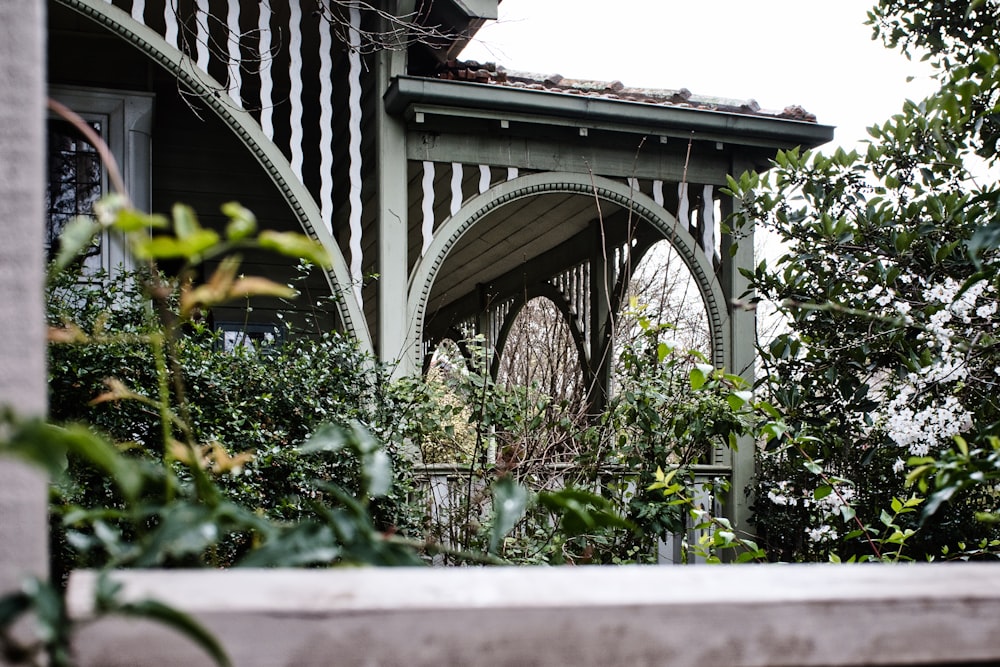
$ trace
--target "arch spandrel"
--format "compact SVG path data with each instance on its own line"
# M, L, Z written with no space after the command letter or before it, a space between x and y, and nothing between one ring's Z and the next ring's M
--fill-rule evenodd
M453 249L476 224L504 206L523 199L548 193L581 194L620 206L658 230L672 244L690 272L705 303L712 340L712 358L716 366L724 366L727 358L729 313L722 288L716 278L712 261L699 246L694 237L677 222L676 218L651 198L622 183L604 177L562 172L542 172L523 176L501 183L466 201L463 206L439 226L410 276L407 317L412 338L410 345L411 350L420 350L427 310L436 277Z
M228 126L261 165L278 188L305 233L324 245L331 255L333 266L327 273L327 279L335 296L339 315L347 331L355 337L364 351L373 352L373 343L362 309L351 286L352 282L344 255L323 222L320 210L313 198L278 147L267 137L254 116L220 92L227 88L151 28L139 22L113 4L99 0L55 0L60 4L77 12L111 31L138 49L150 59L177 77L180 84L188 88Z

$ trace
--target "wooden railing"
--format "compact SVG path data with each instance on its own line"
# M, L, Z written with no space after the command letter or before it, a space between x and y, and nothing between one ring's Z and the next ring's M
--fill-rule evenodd
M237 666L246 667L387 665L480 666L498 665L573 666L800 667L816 666L1000 664L1000 567L989 564L919 565L798 565L657 567L469 568L122 572L118 577L130 599L153 597L193 613L222 641ZM159 626L111 617L81 629L73 642L80 667L167 665L208 666L210 661L185 639ZM95 578L90 572L75 572L68 586L73 617L88 619Z
M467 505L470 501L482 505L486 501L485 480L475 477L470 465L450 464L428 464L416 466L413 471L417 482L416 497L424 504L430 530L438 532L434 537L447 543L450 539L449 530L464 519ZM702 485L718 478L730 478L731 470L726 466L694 465L695 504L709 509L717 515L722 515L723 509L719 500L702 490ZM660 564L694 563L703 562L702 558L693 554L683 555L685 534L676 533L656 542L656 562ZM566 482L580 476L580 468L574 464L562 463L548 463L538 467L538 476L549 490L561 488ZM595 475L599 481L593 488L599 490L614 481L621 487L631 485L634 492L636 473L621 466L605 466ZM700 533L691 529L686 536L689 543L697 543Z

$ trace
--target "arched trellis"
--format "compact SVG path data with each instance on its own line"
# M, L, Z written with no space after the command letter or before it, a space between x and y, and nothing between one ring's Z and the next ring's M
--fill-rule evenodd
M177 78L180 83L195 93L233 132L261 165L282 194L305 233L321 243L331 255L333 267L325 274L335 296L338 312L346 330L354 336L363 350L372 354L374 348L363 312L351 287L352 283L343 254L330 233L321 222L322 218L318 207L303 183L297 178L285 157L265 134L251 114L241 108L224 94L225 87L157 33L110 3L100 0L55 0L108 29L138 49Z
M590 368L584 333L572 311L569 302L561 291L549 283L539 283L527 289L516 297L506 314L495 343L490 368L490 376L496 380L508 337L515 321L528 302L539 297L544 298L551 302L560 313L569 330L584 375L583 380L586 387L594 380L590 374Z
M410 349L420 350L426 311L436 276L453 248L466 233L492 212L508 204L529 197L550 193L581 194L620 206L658 230L673 246L693 277L707 310L712 343L712 360L719 367L726 365L727 351L731 345L728 330L729 313L723 290L716 277L713 263L698 246L695 240L672 215L646 195L636 191L625 184L601 176L561 172L539 172L503 182L470 199L437 229L426 251L411 273L408 298L408 320L411 334Z

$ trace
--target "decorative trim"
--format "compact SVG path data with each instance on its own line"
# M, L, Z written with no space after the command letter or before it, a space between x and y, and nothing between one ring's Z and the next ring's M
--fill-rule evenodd
M351 275L356 300L363 309L362 289L363 283L363 250L362 237L363 233L362 216L362 163L361 146L362 142L361 77L361 61L360 50L361 20L360 9L352 2L349 12L350 34L348 59L349 65L349 90L348 97L349 119L349 210Z
M229 60L227 68L227 87L229 96L236 106L243 108L242 91L242 79L240 71L242 60L239 45L239 37L242 33L239 22L240 12L240 0L228 0L227 23L227 52Z
M196 21L198 33L196 41L196 64L199 69L207 73L210 56L209 48L209 44L212 40L209 23L210 9L209 0L196 0Z
M326 20L322 19L318 22L319 40L319 97L320 117L319 121L320 139L320 208L324 226L333 234L333 187L332 178L334 162L332 148L333 141L332 70L331 45L332 47L331 26Z
M302 58L301 54L302 42L302 20L300 3L293 1L289 2L289 74L290 84L288 100L290 111L289 119L290 127L290 139L289 144L291 169L299 181L303 183L303 134L302 130L303 114L303 107Z
M421 164L423 169L422 184L422 200L421 204L422 216L422 241L421 256L425 255L432 242L435 223L434 214L434 194L435 166L433 162L425 161Z
M260 80L260 123L263 133L272 142L274 138L273 119L273 102L272 98L273 84L271 73L271 38L272 34L270 23L271 12L265 11L265 7L262 3L259 9L258 25L259 43L258 55L259 59L257 66Z
M451 163L452 170L451 185L451 191L450 214L454 215L461 207L462 202L464 198L462 187L464 172L462 163Z
M492 176L490 167L486 165L479 165L480 176L479 185L479 193L481 194L487 191L491 185L492 181Z
M685 231L691 231L690 207L688 193L688 182L682 182L678 184L678 211L677 218Z
M702 247L707 255L713 258L716 253L715 234L715 215L713 193L713 185L705 185L703 189L702 204L701 208L702 212Z

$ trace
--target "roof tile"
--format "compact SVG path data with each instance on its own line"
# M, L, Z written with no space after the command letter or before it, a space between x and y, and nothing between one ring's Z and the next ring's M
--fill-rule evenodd
M671 106L787 119L815 123L816 117L798 105L789 106L781 111L765 110L753 99L746 100L696 95L686 88L670 89L632 88L619 81L603 81L570 79L558 74L546 75L508 70L491 62L449 60L439 65L435 78L481 83L485 84L603 98L664 106Z

